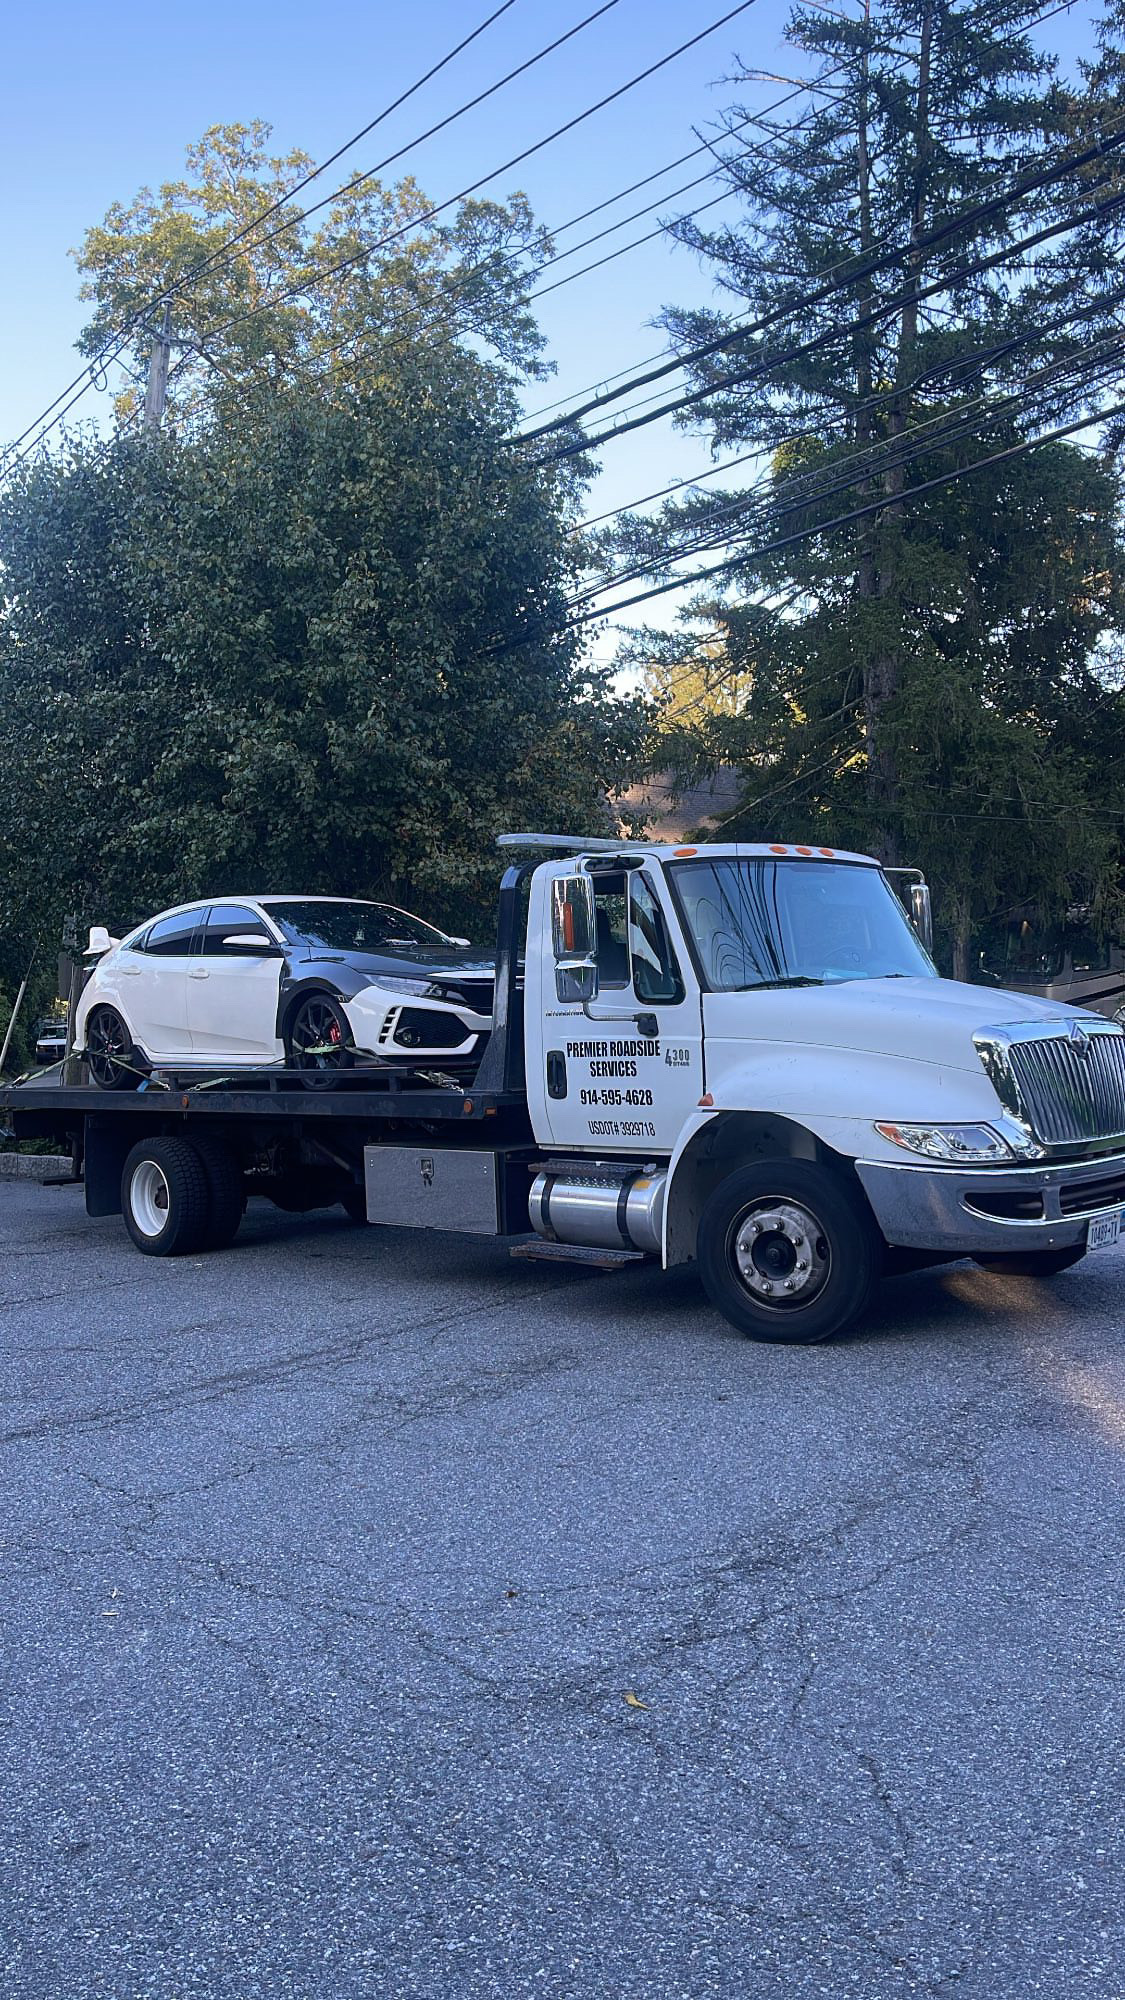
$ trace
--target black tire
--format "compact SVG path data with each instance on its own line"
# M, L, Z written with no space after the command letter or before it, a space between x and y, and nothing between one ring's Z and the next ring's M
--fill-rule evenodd
M286 1067L300 1072L303 1086L310 1089L333 1088L341 1074L353 1066L355 1058L349 1025L338 1000L326 991L316 991L302 998L293 1010L286 1025L285 1040Z
M159 1137L140 1141L129 1153L122 1174L121 1199L125 1225L136 1247L149 1256L187 1255L201 1246L206 1234L210 1208L209 1182L203 1159L192 1143L180 1138Z
M340 1197L340 1205L350 1220L357 1225L367 1223L366 1191L364 1186L356 1186L351 1188Z
M219 1138L209 1135L195 1138L193 1142L204 1166L208 1185L208 1216L201 1247L208 1249L227 1248L237 1233L246 1207L246 1195L241 1167L230 1147Z
M111 1006L100 1006L93 1009L87 1021L85 1035L86 1057L91 1078L100 1088L113 1091L136 1090L144 1078L136 1049L124 1020Z
M1071 1268L1087 1255L1086 1244L1061 1249L978 1255L973 1260L981 1269L998 1274L1039 1277L1051 1277Z
M883 1268L883 1243L864 1198L839 1173L809 1162L786 1159L741 1168L721 1183L706 1203L699 1225L697 1251L703 1283L713 1305L736 1328L757 1341L810 1345L845 1331L864 1313Z

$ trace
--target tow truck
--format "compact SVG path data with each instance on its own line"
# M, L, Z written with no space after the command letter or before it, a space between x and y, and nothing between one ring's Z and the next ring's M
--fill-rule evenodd
M307 1076L277 1067L233 1078L161 1071L134 1092L109 1094L84 1081L24 1081L0 1092L16 1137L64 1141L92 1217L120 1214L139 1251L162 1257L230 1245L252 1193L295 1211L341 1203L356 1222L517 1238L512 1252L614 1264L697 1265L710 1300L733 1326L759 1341L811 1344L858 1323L884 1273L969 1257L990 1268L1051 1277L1118 1239L1125 1206L1125 1033L1117 1023L1057 1002L949 981L932 963L930 892L918 871L903 871L902 892L871 856L791 843L664 844L514 833L500 843L519 852L499 886L493 1018L475 1075L455 1077L390 1064L342 1072L331 1089L309 1089Z

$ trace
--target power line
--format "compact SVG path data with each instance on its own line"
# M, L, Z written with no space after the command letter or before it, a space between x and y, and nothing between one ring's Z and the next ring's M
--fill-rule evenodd
M574 425L591 412L621 398L633 388L645 387L687 365L700 362L854 287L859 282L886 272L908 257L919 258L961 230L997 216L1030 194L1101 160L1125 144L1125 112L1110 131L1092 145L1019 179L987 201L970 205L912 241L875 256L842 259L829 268L833 272L853 263L846 278L820 287L776 308L745 327L733 328L636 377L619 388L608 391L547 424L519 434L524 443ZM993 262L1046 238L1035 234L996 254ZM855 333L896 307L881 307L874 318L860 318L844 331ZM933 295L947 285L940 280L926 289L910 292L911 301ZM558 455L563 456L594 447L598 439L567 445ZM722 391L723 380L695 392L691 401ZM840 330L832 329L830 335L817 336L817 341L842 337ZM600 434L604 437L620 434L624 426ZM793 359L810 350L807 345L795 351Z
M756 363L753 367L720 378L673 399L646 414L616 424L595 435L570 441L535 463L546 464L597 450L600 446L670 414L674 414L803 359L840 340L849 339L890 316L906 303L915 303L1008 262L1014 252L1029 248L1095 221L1101 224L1125 205L1125 195L1119 195L1072 216L1054 222L972 264L952 268L925 287L910 286L851 321L828 328L793 347ZM801 310L811 301L800 301L785 310L786 318ZM1115 177L1109 171L1092 185L1101 186ZM1125 144L1125 130L1114 140L1115 145Z
M756 0L740 0L737 5L708 26L519 153L384 237L363 247L317 274L315 282L319 284L358 263L364 262L382 248L422 226L502 174L531 157L640 84L756 4ZM245 314L238 315L218 328L207 328L206 332L223 332L281 304L309 289L308 283L304 283L261 302Z
M198 267L152 299L135 313L124 329L110 339L83 371L7 447L5 457L27 438L72 390L83 384L80 393L84 394L92 382L94 370L103 362L112 363L129 337L147 315L181 292L188 283L194 284L207 271L229 254L238 243L307 186L405 103L515 4L517 0L504 0L501 4L428 70L372 119L368 124L295 184L251 222L238 231ZM461 115L481 100L479 96L450 115L452 119ZM605 13L618 0L606 0L597 13ZM420 137L425 138L442 129L440 125ZM510 77L492 87L498 90ZM569 33L578 33L585 22ZM118 339L122 345L115 350L115 343ZM422 143L420 138L410 144ZM54 421L60 421L64 411ZM514 70L513 76L522 72ZM382 170L376 167L372 173Z
M721 522L741 522L756 512L764 521L772 514L793 515L907 464L920 452L944 449L970 435L979 435L982 425L974 413L981 412L984 425L991 426L1027 406L1030 391L1061 392L1067 375L1078 375L1070 393L1108 385L1098 378L1117 373L1112 365L1125 351L1125 334L1106 335L1087 352L1053 361L1029 377L1019 390L999 399L986 394L906 428L903 433L865 446L780 482L767 473L745 496L700 518L689 541L670 547L583 592L573 603L586 602L638 577L731 539L729 534L715 535L714 530ZM884 494L882 504L889 504L893 496Z
M986 368L1030 343L1056 334L1071 333L1086 320L1125 303L1125 290L1105 295L1047 325L1037 322L1006 342L955 356L920 370L906 386L875 392L839 410L825 412L823 408L802 412L788 431L771 439L767 449L774 452L781 445L809 438L814 423L829 431L854 422L857 417L880 409L903 395L911 395L924 385L932 385L959 372ZM763 456L763 447L758 447L609 510L576 523L568 533L579 533L685 488L693 487ZM959 410L992 404L992 398L987 392ZM1062 368L1070 357L1064 357L1048 366Z
M897 505L1036 448L1125 413L1125 400L1093 415L1087 415L1052 430L905 489L891 499L886 494L827 522L818 523L767 543L751 551L736 554L685 577L668 580L602 611L587 612L568 620L561 630L572 630L673 590L691 587L731 569L743 566L817 536L822 536L883 510L890 504Z

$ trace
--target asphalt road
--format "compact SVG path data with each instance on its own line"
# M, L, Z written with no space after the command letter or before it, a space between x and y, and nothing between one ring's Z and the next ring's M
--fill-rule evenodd
M500 1245L281 1216L255 1203L236 1247L200 1263L140 1259L117 1222L89 1222L76 1192L0 1183L0 1330L4 1356L0 1632L0 1989L7 2000L333 2000L555 1996L1013 2000L1118 2000L1125 1991L1125 1841L1121 1821L1125 1251L1105 1251L1049 1285L956 1270L894 1281L863 1336L811 1352L758 1349L714 1319L690 1275L598 1275L511 1263Z

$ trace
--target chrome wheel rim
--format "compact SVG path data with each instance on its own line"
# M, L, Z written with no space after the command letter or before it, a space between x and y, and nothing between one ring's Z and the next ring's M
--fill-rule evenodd
M819 1220L802 1202L780 1195L766 1195L747 1205L734 1220L728 1234L728 1254L733 1272L757 1304L771 1310L785 1311L808 1306L822 1291L832 1268L831 1246Z
M167 1224L170 1201L168 1182L162 1169L153 1161L142 1161L134 1171L130 1185L130 1206L133 1218L138 1228L146 1237L153 1238L159 1236Z

